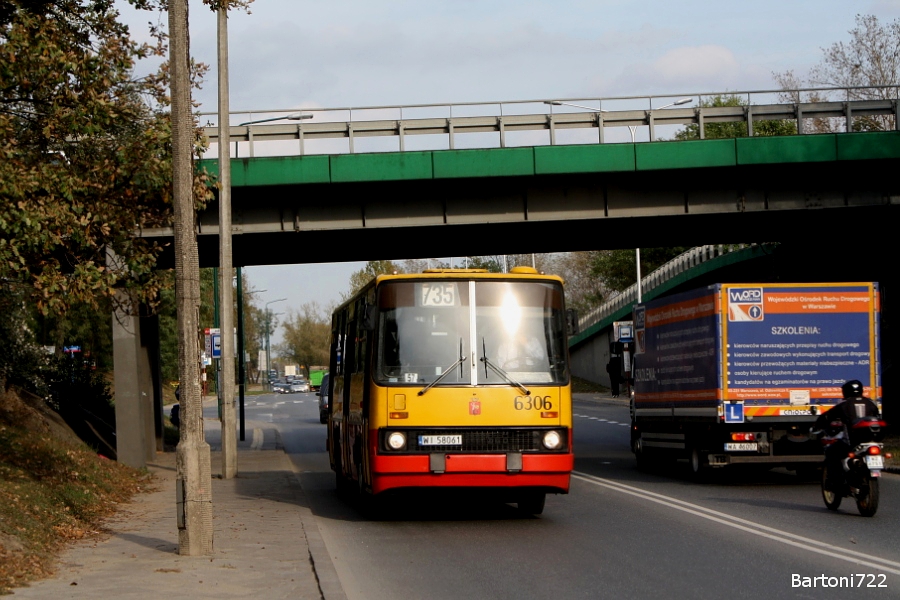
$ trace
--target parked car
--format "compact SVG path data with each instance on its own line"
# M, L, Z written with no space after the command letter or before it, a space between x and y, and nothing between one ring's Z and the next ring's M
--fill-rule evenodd
M289 387L289 393L305 393L310 391L308 382L304 380L300 379L295 379L290 382Z
M330 375L327 373L323 375L320 387L316 395L319 396L319 407L320 423L324 424L327 423L330 405Z

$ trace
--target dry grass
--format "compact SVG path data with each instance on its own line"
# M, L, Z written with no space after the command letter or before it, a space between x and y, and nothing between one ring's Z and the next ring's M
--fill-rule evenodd
M128 500L149 482L149 475L99 456L84 445L59 439L46 429L23 427L9 418L10 413L0 411L0 594L8 593L12 588L51 574L57 554L67 542L101 534L103 519L115 512L118 504Z

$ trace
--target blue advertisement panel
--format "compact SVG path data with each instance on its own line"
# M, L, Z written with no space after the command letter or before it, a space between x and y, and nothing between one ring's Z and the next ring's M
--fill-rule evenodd
M878 376L874 369L878 362L876 335L877 284L797 285L722 285L724 339L728 355L725 399L744 400L751 404L774 400L780 403L802 406L832 401L841 396L840 387L846 380L857 379L863 382L868 395L874 399L880 395Z
M706 288L646 303L635 308L634 323L636 348L635 367L635 406L639 408L667 407L676 402L680 407L702 407L716 404L719 387L718 327L716 293L715 288Z

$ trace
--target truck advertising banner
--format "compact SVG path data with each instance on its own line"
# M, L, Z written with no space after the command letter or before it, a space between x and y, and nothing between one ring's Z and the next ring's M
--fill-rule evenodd
M723 322L723 339L726 351L727 377L724 386L726 400L779 399L784 404L807 406L817 401L841 398L841 384L855 378L863 382L867 396L877 401L880 396L880 373L876 373L877 357L878 295L877 283L852 284L721 285L722 312L728 317Z
M637 305L634 314L635 344L635 407L711 407L722 401L742 403L748 407L748 414L759 416L810 414L811 405L832 403L841 397L840 385L855 378L864 383L866 395L879 403L881 397L878 346L878 288L876 283L816 284L719 284Z
M635 382L636 406L668 406L677 401L680 406L703 406L716 405L719 387L717 307L715 289L706 288L646 303L636 308L634 322L636 344L635 369L634 376Z

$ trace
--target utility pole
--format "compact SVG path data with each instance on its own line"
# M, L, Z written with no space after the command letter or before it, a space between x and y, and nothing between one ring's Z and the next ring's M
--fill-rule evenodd
M176 450L176 512L180 554L189 556L212 555L213 549L210 449L203 436L200 378L199 317L200 302L199 261L194 221L192 146L193 126L190 90L190 64L188 38L188 0L169 0L169 23L171 86L171 113L176 274L176 289L181 414L180 438Z
M222 447L222 475L224 479L234 478L237 473L237 449L234 384L235 376L235 362L233 304L233 288L231 191L229 97L227 21L228 9L223 6L217 10L218 28L218 79L219 191L219 233L220 251L219 256L221 324L222 337L221 378L222 411L220 415Z

